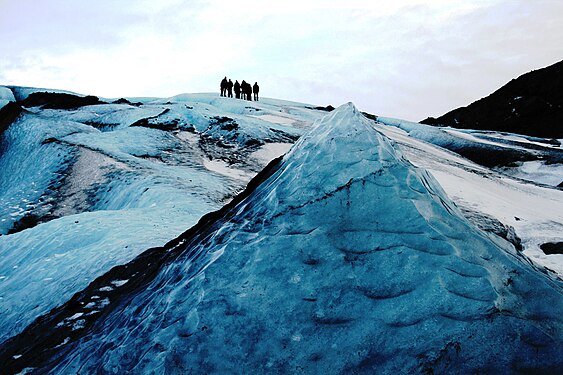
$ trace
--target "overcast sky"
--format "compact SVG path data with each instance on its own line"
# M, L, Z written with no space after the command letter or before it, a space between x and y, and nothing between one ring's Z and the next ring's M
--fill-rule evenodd
M563 0L385 0L302 0L296 1L210 0L0 0L0 84L54 88L107 97L140 96L169 97L177 94L218 91L220 81L225 75L235 80L259 81L262 96L323 105L338 105L352 100L361 110L381 115L417 121L429 116L437 116L487 95L512 79L531 70L547 66L563 59Z

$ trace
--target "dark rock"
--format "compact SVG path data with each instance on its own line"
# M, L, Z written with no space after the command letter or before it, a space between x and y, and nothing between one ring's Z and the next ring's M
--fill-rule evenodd
M496 235L513 244L516 250L521 251L523 250L521 240L516 233L514 227L502 223L496 219L483 213L471 210L461 206L460 209L464 217L465 217L477 227L482 230Z
M268 129L274 134L271 138L271 142L279 142L292 143L296 142L299 137L298 135L291 134L278 129L272 128Z
M563 254L563 242L559 242L555 243L545 243L539 246L546 255Z
M440 145L440 146L450 150L476 163L490 168L509 165L518 162L523 162L537 160L537 156L531 152L524 150L503 148L499 147L490 147L486 145L476 143L463 145L453 143L446 145Z
M170 120L163 122L158 120L159 117L169 112L171 110L167 107L164 111L157 115L141 119L130 125L132 127L143 127L161 130L169 131L178 129L179 120L177 119Z
M11 234L15 233L34 227L40 223L40 218L33 214L27 214L13 224L12 228L9 230L7 234Z
M21 113L23 109L18 103L10 102L0 109L0 137L6 129L14 122Z
M331 105L329 105L325 107L321 106L313 107L308 107L306 108L313 109L323 111L330 112L334 110L335 108Z
M457 108L437 118L429 117L420 122L430 125L450 126L456 128L490 130L509 132L549 138L563 138L563 61L562 61L548 67L527 73L511 81L490 95L475 102L466 107Z
M363 115L369 119L375 121L377 121L377 116L366 112L362 112Z
M139 102L132 102L124 98L120 98L112 102L112 104L123 104L140 107L143 103Z
M107 104L106 102L100 101L98 97L94 96L83 96L85 97L64 93L40 92L36 92L31 94L25 99L19 102L20 105L24 107L31 107L42 106L43 109L73 109L85 106L92 105Z
M125 104L132 105L132 103L128 100L124 98L119 98L121 99L118 99L112 102L112 104Z
M210 128L212 128L216 125L220 125L219 126L220 129L228 132L232 132L238 130L239 126L234 119L227 117L222 117L218 116L213 118L214 121L210 123Z

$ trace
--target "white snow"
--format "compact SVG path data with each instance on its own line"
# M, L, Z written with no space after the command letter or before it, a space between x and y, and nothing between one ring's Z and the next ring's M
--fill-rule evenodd
M83 315L85 314L81 313L75 313L75 314L68 318L66 319L71 320L75 320L82 316Z
M293 118L284 116L276 115L266 114L264 115L251 115L251 117L259 118L260 119L265 121L274 123L278 124L291 125L297 121Z
M113 286L117 288L122 286L126 284L129 280L113 280L111 283Z
M445 132L454 136L462 140L467 140L475 143L479 143L487 145L505 148L510 148L518 150L522 150L522 147L515 146L489 140L477 137L470 133L469 132L451 128L442 128Z
M14 96L12 92L8 87L0 86L0 109L1 109L7 104L10 102L15 102L15 100Z
M65 345L70 341L70 337L66 337L63 341L64 342L62 342L55 347L56 348L57 348L61 347Z
M243 170L238 169L228 165L225 161L219 160L208 160L204 159L203 162L204 167L211 171L227 177L245 182L248 182L254 175Z
M274 159L284 154L291 148L292 144L290 143L270 143L263 146L258 150L252 153L251 157L260 162L260 164L264 166Z
M543 161L536 160L536 161L521 162L517 168L503 168L499 170L513 177L536 182L547 185L553 186L557 186L563 182L563 164L547 164Z

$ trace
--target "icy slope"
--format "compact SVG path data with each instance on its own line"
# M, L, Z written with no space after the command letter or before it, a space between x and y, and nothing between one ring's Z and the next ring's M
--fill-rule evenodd
M28 328L24 334L3 345L0 357L12 371L38 367L58 373L151 373L191 372L214 373L338 373L342 372L391 373L498 373L532 371L555 372L563 370L563 295L560 283L527 264L507 243L492 239L465 220L429 174L412 166L350 103L327 115L312 132L301 138L279 164L270 167L262 182L250 195L213 222L205 222L169 247L155 278L133 272L124 281L125 269L114 270L104 277L109 285L95 284L70 303Z
M7 103L15 101L15 100L14 96L12 92L9 88L0 86L0 109L6 105Z
M267 99L256 104L207 94L194 95L159 100L149 99L142 105L116 104L94 105L65 110L34 107L24 109L19 118L2 134L0 152L0 343L20 332L35 319L63 303L95 279L115 266L126 263L148 248L165 244L196 223L205 214L219 208L246 185L249 179L269 161L271 145L283 152L322 113L307 108L302 104ZM46 90L16 87L9 91L17 101Z
M563 179L563 150L560 145L550 144L553 140L535 138L506 134L432 127L401 120L378 117L377 129L396 142L406 158L415 165L428 171L435 177L451 199L475 225L487 229L491 220L510 230L515 229L515 235L521 239L524 254L538 264L556 272L559 276L563 277L563 254L546 255L540 248L543 243L563 242L563 190L542 183L547 176L553 182ZM537 168L534 174L527 174L525 181L514 177L520 168L516 162L499 169L491 169L474 163L448 150L458 151L463 155L480 155L474 160L514 160L514 151L534 156L535 160L526 163L522 166L533 164ZM474 154L469 151L477 150Z

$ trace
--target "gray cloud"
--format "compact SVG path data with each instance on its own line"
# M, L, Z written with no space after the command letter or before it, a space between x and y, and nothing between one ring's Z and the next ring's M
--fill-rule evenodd
M137 0L83 2L56 0L0 1L0 32L3 38L0 47L0 82L44 87L49 86L109 97L131 95L168 96L183 92L213 91L223 76L260 82L264 96L321 104L337 105L349 101L369 112L413 120L437 115L485 96L519 74L554 63L562 58L563 2L545 0L533 1L507 0L447 1L397 0L391 3L357 0L343 1L292 1L268 4L252 0L227 1Z

